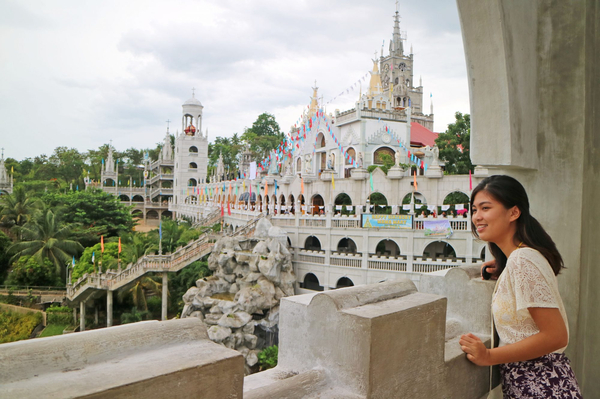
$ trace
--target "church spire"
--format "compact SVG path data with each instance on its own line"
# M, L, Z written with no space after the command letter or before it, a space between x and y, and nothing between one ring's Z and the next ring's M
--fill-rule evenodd
M309 118L315 115L318 110L318 96L317 94L318 88L316 85L316 79L315 82L315 87L313 87L313 95L311 98L311 102L308 115Z
M393 42L393 52L397 55L403 55L403 46L401 34L400 29L400 24L399 20L400 18L398 8L395 13L394 19ZM395 3L398 5L398 2Z

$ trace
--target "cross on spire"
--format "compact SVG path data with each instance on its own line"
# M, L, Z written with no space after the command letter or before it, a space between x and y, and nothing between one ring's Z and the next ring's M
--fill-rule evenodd
M192 91L192 96L195 97L195 90L196 90L193 86Z
M1 148L2 159L4 159L4 147Z
M170 120L169 118L166 122L167 124L167 133L169 130L169 125L171 121Z
M399 0L396 0L395 5L396 3L396 12L399 12Z

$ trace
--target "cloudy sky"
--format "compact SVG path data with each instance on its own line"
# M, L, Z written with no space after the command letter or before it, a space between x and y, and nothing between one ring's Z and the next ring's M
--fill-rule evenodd
M385 41L385 55L392 35L395 0L289 0L285 1L259 0L82 1L78 0L0 0L0 147L5 147L5 156L19 159L52 153L56 146L74 147L82 151L96 148L112 139L117 150L152 147L164 137L168 118L173 132L181 127L181 104L191 96L193 86L204 107L204 129L208 128L209 139L241 133L263 112L273 113L285 132L294 124L308 103L315 80L325 103L356 82L372 68L372 60ZM408 33L404 51L414 48L415 86L422 75L425 97L424 109L429 111L429 93L433 94L436 132L444 131L457 111L469 113L469 104L465 60L456 5L452 0L400 0L401 31ZM328 111L349 109L359 96L357 89L327 105Z

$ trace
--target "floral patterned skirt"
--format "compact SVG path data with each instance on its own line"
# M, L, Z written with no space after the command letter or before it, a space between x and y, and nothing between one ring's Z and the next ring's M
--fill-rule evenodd
M570 361L563 353L551 353L541 357L527 361L510 363L500 365L500 369L502 380L502 390L505 399L538 398L566 398L583 399L574 373L570 366Z

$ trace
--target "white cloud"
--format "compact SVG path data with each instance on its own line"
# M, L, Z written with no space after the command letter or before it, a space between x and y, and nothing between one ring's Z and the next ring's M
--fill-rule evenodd
M65 145L83 150L96 148L112 139L117 149L152 147L163 138L167 118L172 121L172 130L180 128L181 104L190 96L192 86L204 107L204 126L211 138L241 133L263 112L273 113L284 130L294 124L308 103L315 80L326 103L356 82L373 67L371 60L385 42L385 53L392 35L394 2L345 0L279 2L272 0L237 1L231 0L122 1L84 2L73 0L16 2L5 0L0 6L0 117L3 123L0 140L7 156L19 159L52 153L55 147ZM454 119L454 111L469 112L467 78L456 4L445 0L401 1L401 29L408 33L405 51L413 44L415 56L415 81L422 75L425 95L425 110L429 110L429 92L433 93L436 131L443 131ZM327 106L329 111L350 108L358 97L359 86Z

